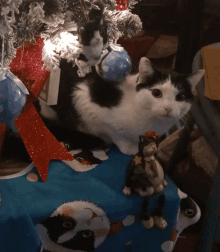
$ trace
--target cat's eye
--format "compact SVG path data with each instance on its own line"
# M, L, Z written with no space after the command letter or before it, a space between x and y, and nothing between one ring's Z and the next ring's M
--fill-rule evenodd
M182 101L186 99L186 96L184 94L180 93L176 96L176 100L178 101Z
M185 211L185 215L190 217L191 216L195 215L194 214L194 210L190 209L188 209Z
M91 236L92 234L92 232L90 231L85 231L82 233L82 237L87 238Z
M163 97L162 96L162 92L158 89L154 89L151 91L153 96L157 98Z
M70 222L64 222L63 225L64 228L71 228L72 227L72 223Z

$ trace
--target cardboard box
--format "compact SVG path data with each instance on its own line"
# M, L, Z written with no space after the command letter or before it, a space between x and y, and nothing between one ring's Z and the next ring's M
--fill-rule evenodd
M58 100L59 87L60 79L60 68L57 69L51 72L50 76L45 84L45 85L41 93L40 94L39 99L46 103L48 105L56 105Z
M208 98L214 100L220 100L220 42L216 44L210 45L202 48L203 66L206 71L205 78L205 91L204 95Z

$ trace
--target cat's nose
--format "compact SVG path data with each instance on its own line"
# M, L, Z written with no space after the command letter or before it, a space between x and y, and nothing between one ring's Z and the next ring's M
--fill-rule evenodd
M169 108L164 108L168 115L169 114L172 112L172 108L168 107Z

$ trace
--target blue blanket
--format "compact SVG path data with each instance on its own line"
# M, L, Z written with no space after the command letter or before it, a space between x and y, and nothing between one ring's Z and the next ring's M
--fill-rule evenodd
M135 195L127 196L123 195L122 191L124 186L125 176L130 156L123 155L119 150L111 150L108 154L108 159L103 161L84 172L74 170L62 162L53 160L50 164L47 182L42 182L40 179L36 169L34 168L27 173L11 179L7 178L0 180L0 186L2 197L0 212L0 252L39 252L42 245L46 251L57 252L90 251L104 252L153 251L171 251L171 245L169 249L162 247L163 242L172 240L171 235L177 223L181 198L178 189L170 179L166 176L166 180L168 183L164 191L167 199L165 205L165 212L164 217L168 223L166 230L161 230L155 227L149 230L145 229L141 224L139 218L142 200L140 196ZM149 206L149 214L153 209L158 196L154 194L151 198ZM35 182L28 181L27 177L31 172L38 176L39 180Z

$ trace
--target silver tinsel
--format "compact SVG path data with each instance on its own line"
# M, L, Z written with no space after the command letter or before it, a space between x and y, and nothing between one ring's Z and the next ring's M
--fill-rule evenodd
M31 42L35 40L35 38L39 33L39 31L42 25L42 23L41 21L36 19L32 21L26 13L22 13L22 15L15 29L14 33L16 41L16 47L18 47L27 41Z
M128 10L132 10L139 1L140 0L128 0L128 5L129 3L128 8Z
M138 15L133 14L127 10L124 11L120 12L117 17L118 17L117 22L117 26L120 32L123 33L123 34L125 38L131 38L135 36L142 31L142 23Z
M41 2L36 2L28 3L21 0L0 0L0 35L5 35L5 65L9 65L15 55L16 49L27 41L31 42L39 35L45 39L45 42L50 41L54 46L54 51L50 51L48 55L44 47L43 54L43 58L48 68L56 68L59 64L60 58L62 57L74 63L80 52L80 46L77 41L77 28L75 32L71 31L74 36L71 41L65 45L59 35L68 30L66 25L75 22L76 26L78 25L88 17L85 5L83 1L91 2L95 4L95 0L49 0ZM132 14L130 11L139 0L128 0L129 5L127 10L123 11L116 11L116 0L99 0L105 5L103 17L107 25L109 40L109 42L114 43L121 37L130 38L137 35L142 30L142 24L140 18L136 15Z
M104 13L107 20L111 20L110 23L112 23L110 27L109 25L110 33L112 32L113 36L117 35L116 34L121 37L122 36L124 36L126 38L130 38L136 36L142 29L142 23L139 17L139 16L136 15L127 10L123 11L110 11L106 10L105 13ZM112 27L112 31L111 29Z
M10 64L13 58L15 57L16 53L16 49L14 47L14 35L12 34L7 34L5 35L4 44L4 64L3 62L4 67L8 67ZM2 38L0 38L0 52L2 49ZM0 57L0 62L1 60L1 55Z

